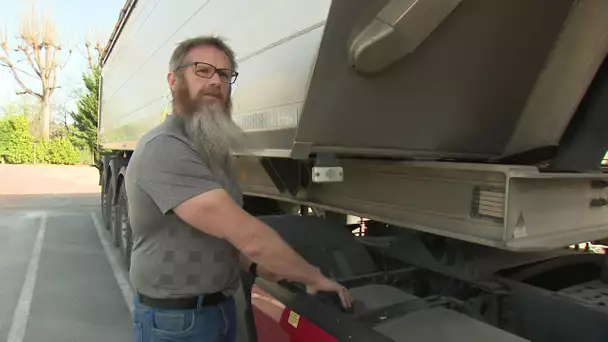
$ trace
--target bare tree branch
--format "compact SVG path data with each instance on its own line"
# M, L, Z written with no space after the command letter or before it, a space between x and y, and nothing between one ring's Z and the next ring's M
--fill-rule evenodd
M17 90L16 95L29 95L33 96L37 98L41 101L43 97L42 96L42 95L38 93L33 91L29 88L27 88L23 91L18 91Z
M68 61L69 61L72 54L72 49L71 48L68 52L68 55L65 61L62 66L57 66L57 64L54 65L60 69L64 69L67 65Z
M44 42L40 45L42 45L46 48L44 50L45 59L44 57L45 62L44 65L46 69L46 73L45 76L47 79L50 78L50 74L52 69L54 69L51 65L51 55L53 59L54 62L55 60L56 49L49 49L49 44Z
M35 78L39 77L37 76L32 74L22 69L15 66L15 69L20 72L28 76ZM10 68L11 67L7 64L0 63L0 66L6 67Z
M94 56L92 51L91 46L92 45L90 41L86 41L85 45L87 49L87 58L89 66L89 67L92 71L94 69L96 64L93 60Z
M84 53L78 45L75 46L76 49L80 54L83 58L87 58L87 54Z
M56 85L57 83L57 77L56 75L57 69L56 67L52 69L51 68L52 80L52 84L49 88L49 91L51 95L57 87Z
M39 68L35 65L34 60L33 62L31 51L27 45L20 45L18 49L20 50L26 55L26 59L27 59L30 66L38 76L39 77L41 77L41 73Z
M56 116L60 122L64 127L67 133L70 134L71 131L68 123L68 119L71 115L70 114L70 110L68 110L64 104L60 104L60 105L55 106L55 112L57 113Z
M90 69L93 70L99 67L100 59L103 54L104 48L102 44L101 44L98 39L95 43L94 47L89 38L87 36L85 43L87 55L86 56ZM97 56L95 56L95 51L96 53Z
M22 94L20 93L29 94L35 96L41 99L42 95L35 92L30 88L26 86L24 82L21 79L18 73L17 69L10 56L10 53L6 41L2 41L0 44L0 48L4 51L4 55L0 56L0 61L7 65L11 70L13 77L19 85L23 90L23 92L19 92L16 94Z
M64 63L58 63L59 56L63 51L57 37L57 30L49 16L43 12L38 12L33 3L30 10L22 19L17 39L19 43L13 52L23 54L21 61L26 61L32 72L29 73L19 68L13 61L6 37L0 34L0 65L9 68L21 89L17 94L25 94L37 97L41 103L42 124L42 137L49 137L51 98L54 91L59 88L57 84L57 69L64 69L71 56L71 48ZM26 75L37 78L40 82L40 92L35 92L23 82L22 75Z
M105 52L105 47L106 46L102 45L100 41L97 41L96 44L96 49L98 52L98 57L101 58L101 57Z
M91 69L93 69L94 65L93 61L93 57L91 49L91 45L90 41L87 40L85 43L87 54L87 58L90 70Z

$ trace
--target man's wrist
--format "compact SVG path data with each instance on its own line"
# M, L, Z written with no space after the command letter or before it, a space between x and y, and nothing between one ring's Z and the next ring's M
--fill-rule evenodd
M321 282L325 279L325 275L321 272L320 268L314 267L314 274L309 281L309 284L307 285L315 285Z

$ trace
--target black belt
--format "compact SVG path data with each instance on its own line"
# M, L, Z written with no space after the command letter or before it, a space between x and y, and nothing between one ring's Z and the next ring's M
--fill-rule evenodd
M186 310L199 308L198 302L200 297L174 298L164 299L148 297L138 292L139 301L143 304L155 308L163 309ZM200 307L214 306L226 301L229 297L220 292L215 292L217 293L207 294L202 296L203 298Z

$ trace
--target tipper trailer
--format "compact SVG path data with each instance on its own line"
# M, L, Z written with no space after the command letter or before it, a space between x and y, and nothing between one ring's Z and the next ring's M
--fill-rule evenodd
M608 175L604 172L608 135L608 0L333 0L281 1L259 0L127 0L102 58L99 116L99 146L106 152L100 166L101 204L105 223L128 268L132 243L126 194L122 181L138 139L170 114L170 95L166 80L169 57L178 41L198 35L220 35L236 52L240 75L232 91L234 119L249 137L248 153L232 155L248 210L277 231L304 257L350 289L357 301L352 310L342 310L333 295L308 296L300 284L269 282L244 275L239 300L239 341L540 341L608 341L608 266L604 254L571 248L582 242L602 243L608 236Z

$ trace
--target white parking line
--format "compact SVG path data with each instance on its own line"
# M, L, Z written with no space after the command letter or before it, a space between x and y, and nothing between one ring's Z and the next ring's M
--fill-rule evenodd
M8 342L22 342L24 338L30 311L36 281L37 273L46 227L46 213L42 213L40 217L40 225L29 262L26 275L26 278L22 287L8 336Z
M95 213L90 214L95 226L99 237L107 258L110 264L114 274L116 280L120 288L125 301L132 315L133 312L133 305L132 301L133 299L134 293L131 287L130 283L125 276L108 242L103 236L103 228L97 217Z

